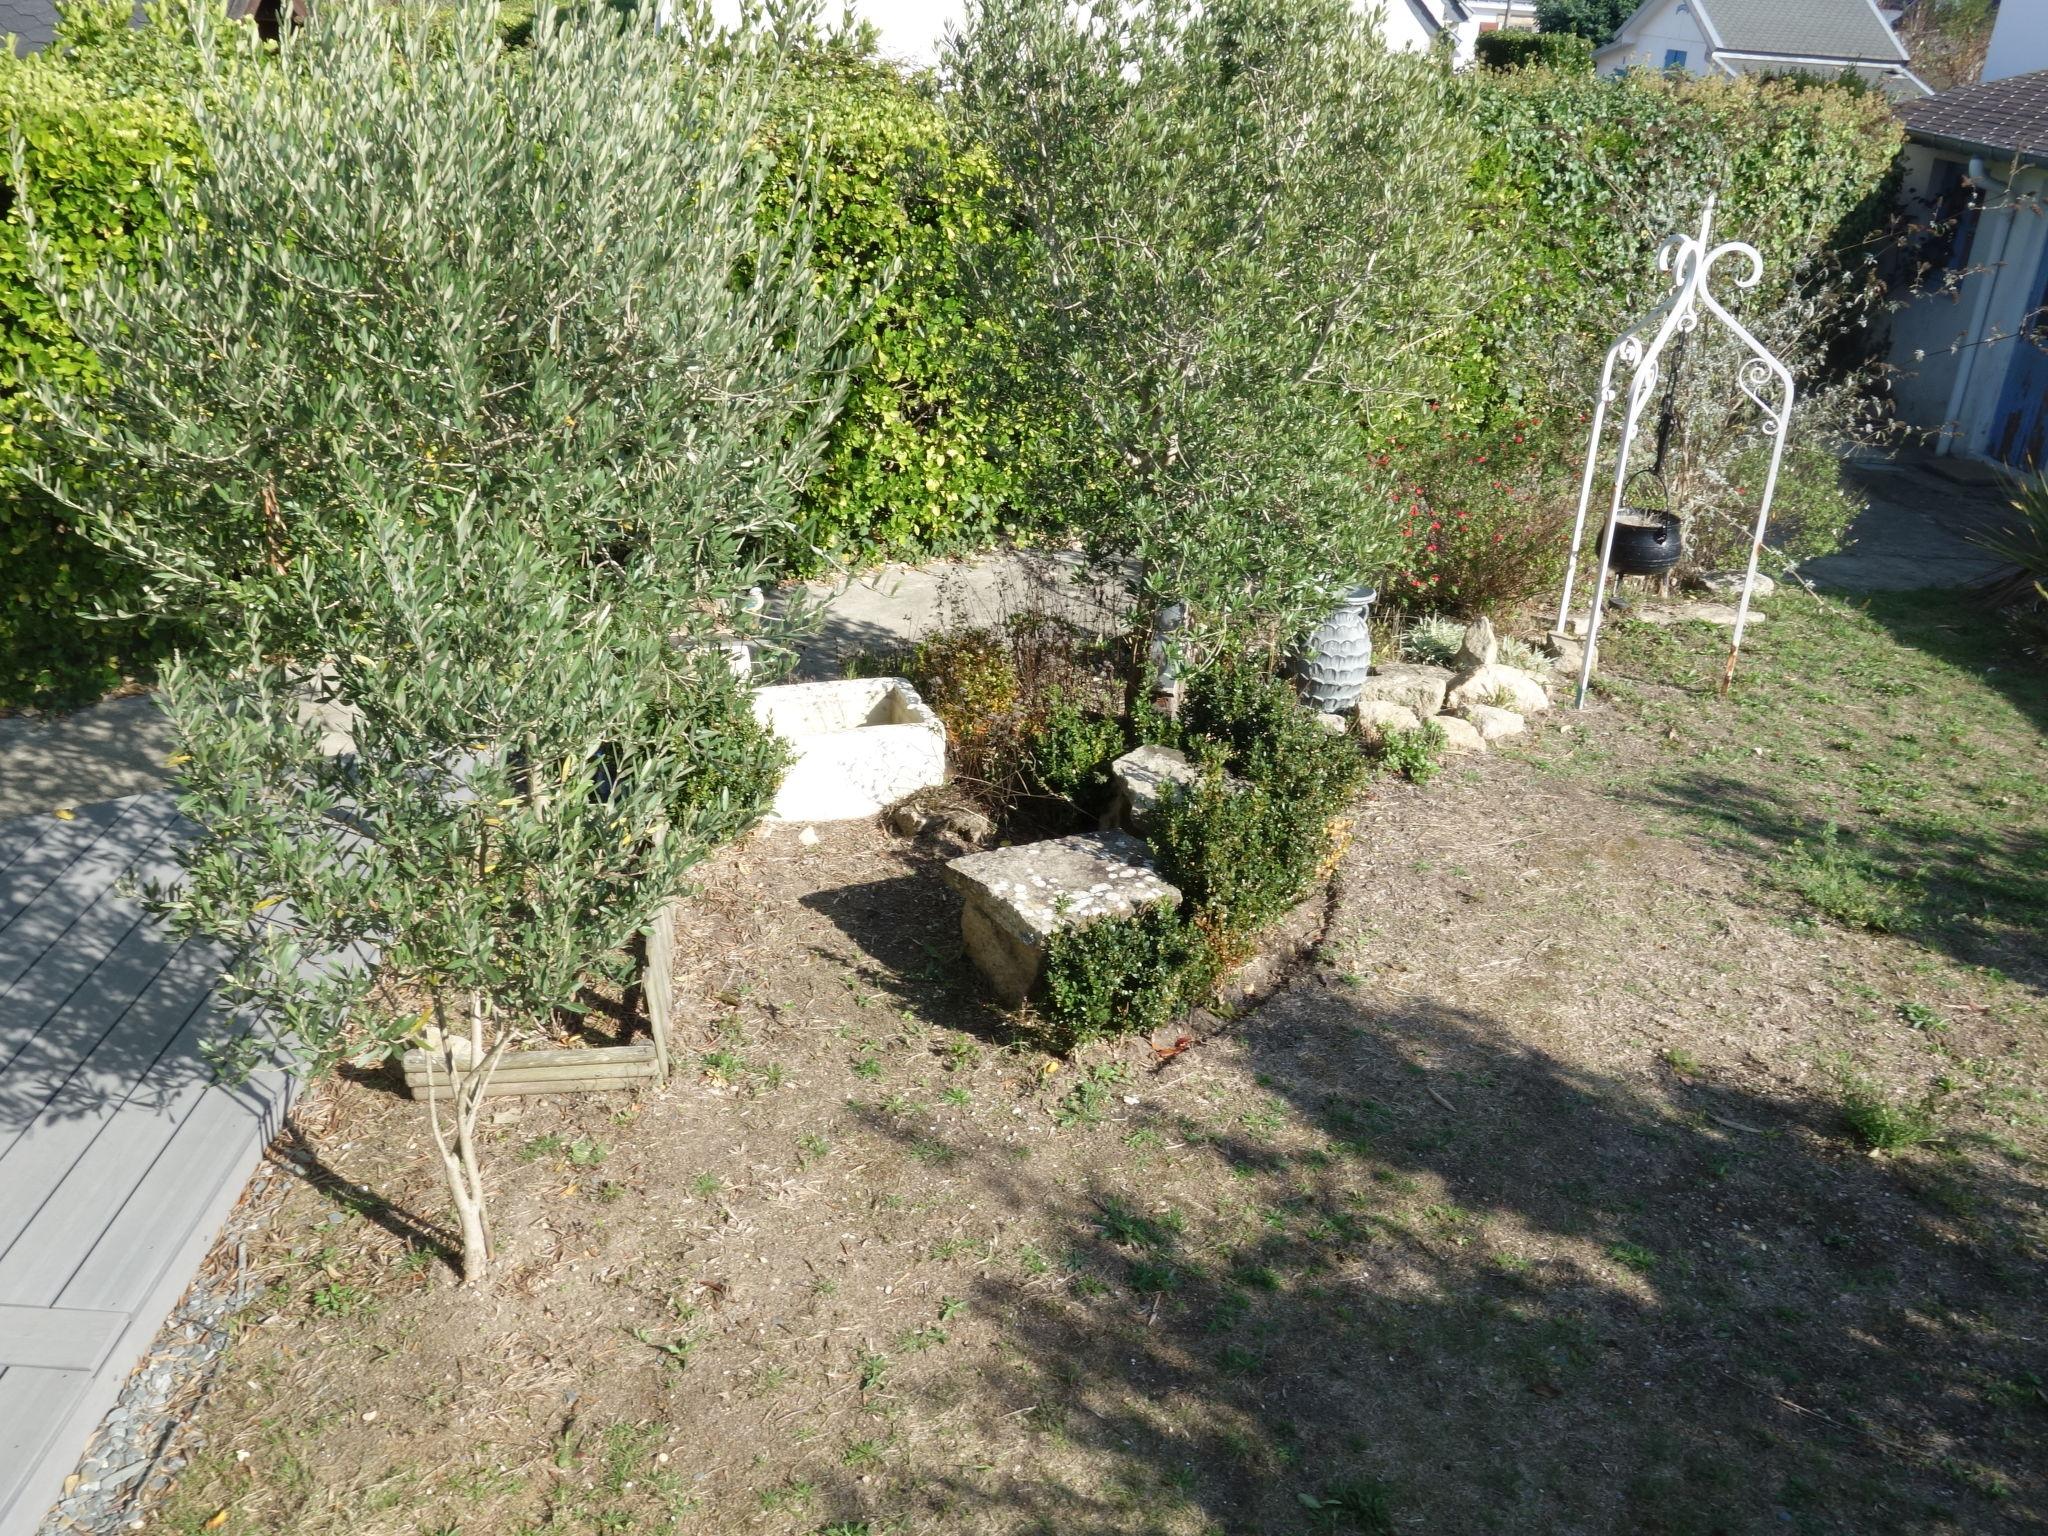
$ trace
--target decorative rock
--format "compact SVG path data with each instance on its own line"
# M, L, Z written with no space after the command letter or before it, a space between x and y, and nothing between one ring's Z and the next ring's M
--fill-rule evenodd
M915 804L906 802L893 808L889 814L889 823L893 831L903 837L916 837L931 825L933 818Z
M1498 640L1492 622L1483 615L1468 626L1453 663L1456 670L1461 673L1495 665L1499 658Z
M1434 722L1443 732L1445 739L1445 751L1451 754L1467 754L1482 753L1487 750L1486 741L1479 728L1467 720L1454 715L1438 715Z
M1169 786L1190 790L1201 783L1201 769L1179 750L1155 745L1142 745L1113 762L1110 772L1118 794L1102 821L1105 827L1121 826L1141 836L1150 830L1153 815Z
M1553 671L1576 678L1581 668L1584 656L1584 645L1574 632L1552 631L1546 635L1543 650L1550 657Z
M1746 571L1721 571L1696 574L1686 584L1694 590L1731 598L1739 598L1744 586ZM1776 592L1776 581L1760 572L1756 576L1751 590L1753 599L1768 598Z
M1423 719L1441 712L1453 675L1448 668L1420 663L1400 663L1384 666L1366 679L1360 694L1360 709L1368 701L1391 703L1408 708Z
M785 773L770 812L772 819L787 821L830 821L868 818L910 795L945 782L946 742L944 726L905 678L876 678L758 688L753 695L755 717L791 746L796 759Z
M962 933L968 952L1003 1002L1016 1005L1028 998L1042 971L1047 941L1055 932L1131 915L1151 906L1178 907L1182 893L1156 875L1143 842L1124 832L1106 831L987 851L951 860L941 876L967 899L962 915Z
M1332 734L1339 735L1345 734L1350 727L1342 714L1326 712L1318 712L1315 716L1316 722Z
M1455 712L1470 704L1484 704L1510 708L1524 714L1539 713L1550 708L1547 692L1535 678L1518 669L1496 664L1462 674L1446 693L1446 708Z
M1377 745L1390 735L1419 729L1423 720L1415 711L1403 705L1382 700L1365 700L1359 704L1355 718L1361 739L1368 745Z
M1490 743L1506 737L1522 734L1527 729L1524 717L1514 711L1477 703L1465 705L1460 712L1462 718L1477 728L1482 738Z

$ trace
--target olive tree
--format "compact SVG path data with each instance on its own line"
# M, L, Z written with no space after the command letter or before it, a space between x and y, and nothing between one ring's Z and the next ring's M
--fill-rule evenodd
M963 27L949 39L943 70L952 107L991 150L1035 248L1027 260L981 271L982 287L1024 339L1025 367L1015 385L1067 427L1040 488L1136 577L1149 602L1188 604L1194 632L1251 627L1278 633L1326 606L1330 586L1372 577L1395 547L1385 485L1368 445L1377 412L1413 413L1442 380L1432 345L1456 329L1480 273L1465 211L1467 172L1476 152L1446 62L1391 53L1344 0L969 0Z
M171 231L145 262L68 291L53 263L43 273L110 380L88 409L53 392L39 478L107 548L135 563L152 606L189 617L211 640L167 669L164 692L181 741L183 808L202 829L162 907L181 928L232 946L229 999L302 1069L429 1042L451 1091L429 1105L472 1281L485 1276L489 1246L475 1124L491 1071L508 1045L574 1003L593 970L673 896L687 867L759 814L779 758L705 638L729 623L783 532L834 409L846 305L810 268L807 198L789 193L759 134L796 14L784 8L714 37L707 10L685 6L664 27L602 7L541 10L526 49L502 49L489 3L466 0L450 14L363 4L327 5L262 68L248 69L248 31L194 8L204 72L242 71L237 91L195 96L209 173L168 197Z

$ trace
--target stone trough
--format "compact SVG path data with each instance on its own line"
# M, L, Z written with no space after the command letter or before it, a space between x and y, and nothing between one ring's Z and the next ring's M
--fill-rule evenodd
M769 815L776 820L809 822L851 820L872 816L921 790L946 782L946 737L944 725L906 679L874 678L765 687L754 691L755 717L791 747L795 760L784 774Z

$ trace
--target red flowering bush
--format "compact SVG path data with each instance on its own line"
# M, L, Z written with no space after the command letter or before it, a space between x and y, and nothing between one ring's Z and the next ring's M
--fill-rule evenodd
M1564 444L1570 433L1558 434L1535 419L1518 419L1488 431L1447 427L1432 439L1391 444L1382 462L1399 477L1389 493L1396 505L1402 554L1382 591L1382 603L1400 608L1475 615L1510 608L1554 588L1562 579L1576 489L1575 456Z

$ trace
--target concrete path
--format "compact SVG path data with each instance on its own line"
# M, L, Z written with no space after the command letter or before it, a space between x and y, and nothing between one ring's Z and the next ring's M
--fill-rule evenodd
M1851 525L1848 545L1842 552L1802 562L1800 572L1818 587L1847 594L1966 587L1997 573L2002 565L1968 540L1968 534L1997 525L2006 515L2010 493L1997 466L1914 451L1893 456L1856 454L1843 465L1846 484L1869 500L1868 510Z
M940 561L924 567L890 565L837 584L808 587L809 600L823 605L821 624L799 652L797 675L806 678L837 677L849 657L862 650L882 650L914 641L934 629L959 624L996 624L1017 611L1056 612L1087 624L1113 617L1114 594L1079 579L1085 572L1078 555L1023 552L976 560ZM149 695L134 695L54 717L19 716L0 718L0 821L161 789L171 782L170 756L176 748L168 722Z
M13 716L0 719L0 820L84 805L164 788L172 779L167 759L176 749L170 726L150 695L140 694L101 703L63 716Z

